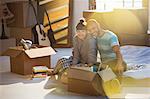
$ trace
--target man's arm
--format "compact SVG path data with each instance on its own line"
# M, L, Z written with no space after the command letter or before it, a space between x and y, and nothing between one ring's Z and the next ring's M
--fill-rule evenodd
M113 48L114 53L115 52L117 60L116 69L120 75L121 74L122 74L124 69L123 64L122 66L123 60L122 55L120 51L120 47L118 45L114 45Z

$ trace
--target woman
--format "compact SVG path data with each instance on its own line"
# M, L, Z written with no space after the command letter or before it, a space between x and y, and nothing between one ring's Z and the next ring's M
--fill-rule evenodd
M96 20L92 19L90 19L87 23L87 29L89 33L96 37L97 44L99 53L100 53L102 64L102 68L105 68L106 66L110 66L112 69L118 76L122 75L123 71L127 70L126 69L126 65L124 61L123 60L122 55L120 51L120 48L118 38L114 33L108 30L106 30L102 29L100 25Z
M95 39L91 36L88 34L87 35L86 25L84 19L81 19L79 23L77 24L76 28L76 32L77 32L74 38L73 39L73 49L74 47L73 52L74 52L73 57L73 65L84 65L91 66L96 63L97 59L97 50L96 43L96 39Z
M71 56L64 56L60 58L57 62L56 66L53 71L50 72L50 76L51 75L57 74L62 75L62 74L68 67L72 65L75 66L80 66L84 65L91 66L94 64L96 64L97 58L97 54L96 39L95 39L91 36L87 34L86 27L84 19L81 19L79 23L77 24L76 28L76 32L77 32L73 39L73 57Z

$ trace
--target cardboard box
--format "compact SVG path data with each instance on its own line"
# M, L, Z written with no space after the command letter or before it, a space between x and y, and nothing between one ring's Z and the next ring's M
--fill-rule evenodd
M10 47L15 47L16 45L16 39L14 38L9 38L7 39L0 39L0 55L4 52Z
M13 2L7 3L7 5L10 11L14 14L14 18L15 20L11 23L7 26L18 27L27 27L32 26L36 24L36 18L34 14L34 12L31 5L30 5L28 1L15 1L17 2ZM35 8L37 11L37 3L33 1L32 1Z
M33 73L32 72L32 67L36 65L44 65L48 67L49 69L50 67L50 55L56 54L55 53L55 52L51 47L35 48L37 49L24 50L22 46L17 46L19 47L15 47L9 48L6 52L5 51L3 55L10 56L11 70L11 72L25 75Z
M68 91L74 92L76 93L90 95L95 96L93 95L100 96L105 96L105 93L102 86L102 80L98 74L94 72L93 73L90 69L90 67L71 67L68 72Z
M10 33L10 37L12 37L16 39L16 44L19 45L20 44L20 40L23 38L26 39L30 39L31 41L32 37L32 29L30 27L26 28L16 27L9 27Z

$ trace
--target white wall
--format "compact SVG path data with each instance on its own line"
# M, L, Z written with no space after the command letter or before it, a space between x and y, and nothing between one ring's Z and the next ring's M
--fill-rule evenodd
M78 20L83 17L83 12L84 10L88 10L89 0L73 0L73 27L72 27L73 29L73 33L72 33L74 36L76 24L80 21Z

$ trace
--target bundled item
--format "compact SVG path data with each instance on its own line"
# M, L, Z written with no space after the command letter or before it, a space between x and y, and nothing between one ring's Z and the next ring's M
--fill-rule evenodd
M58 74L59 78L58 76L59 80L61 78L61 74L62 76L65 71L66 73L66 69L68 69L72 64L72 58L74 57L70 56L62 56L57 62L56 66L53 71L50 75L53 75Z
M28 40L21 39L20 43L22 44L24 49L27 50L29 50L32 46L32 41Z

